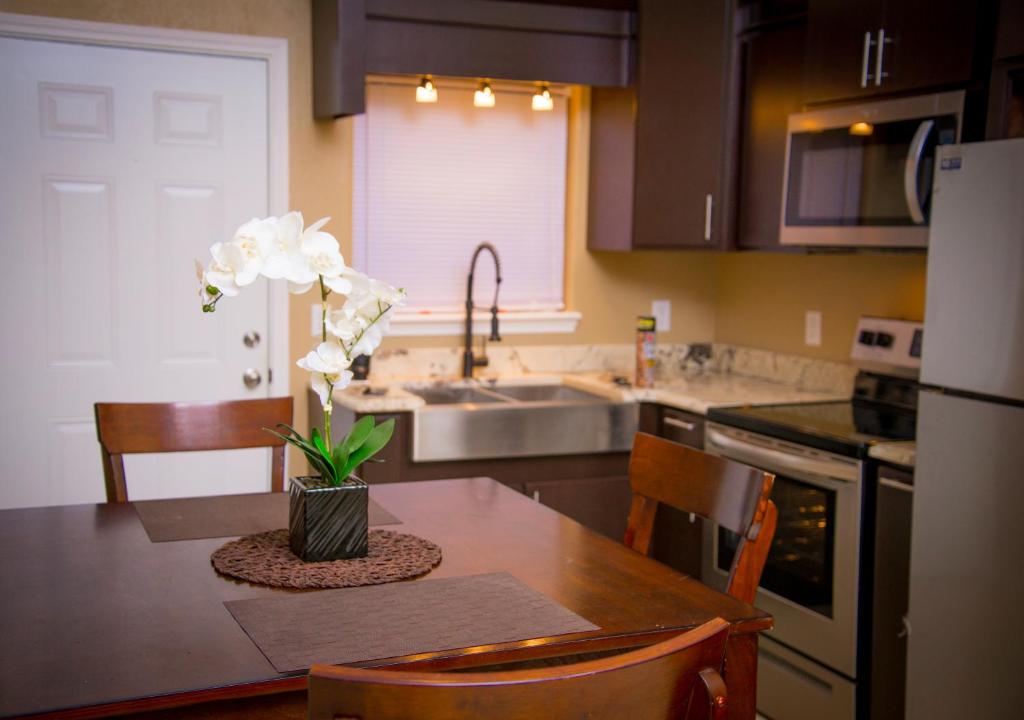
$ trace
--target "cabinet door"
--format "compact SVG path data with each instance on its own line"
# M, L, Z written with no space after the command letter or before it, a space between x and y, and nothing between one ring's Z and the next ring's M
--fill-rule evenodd
M657 509L650 556L678 571L698 579L701 575L703 519L661 503ZM703 449L704 439L704 417L672 408L662 407L658 434L662 437L696 449Z
M621 476L598 478L581 478L525 483L525 494L543 504L575 520L590 529L600 533L617 542L622 542L624 536L632 497L628 477Z
M893 468L880 467L877 490L875 551L874 555L875 579L872 605L873 609L870 717L874 720L901 720L904 716L907 646L907 632L904 621L909 605L909 576L913 493L912 474Z
M819 103L863 96L878 92L873 81L875 62L875 46L865 48L865 37L869 32L872 41L881 25L883 13L882 0L810 0L808 9L807 42L804 63L804 102Z
M704 418L695 414L671 408L664 408L662 411L660 435L665 438L684 445L698 449L703 449L704 425Z
M983 13L987 2L974 3L956 0L888 0L880 28L885 30L885 45L881 54L883 75L879 91L888 93L922 89L943 85L964 85L972 79L972 64L979 13Z
M737 215L736 246L742 249L783 249L779 243L779 233L784 175L788 114L800 111L802 90L800 77L803 65L806 26L803 19L793 24L776 27L748 35L741 40L742 88Z
M728 2L717 0L689 4L674 0L641 0L639 7L636 156L634 220L634 246L646 248L717 248L720 234L716 208L720 177L725 73L728 55Z

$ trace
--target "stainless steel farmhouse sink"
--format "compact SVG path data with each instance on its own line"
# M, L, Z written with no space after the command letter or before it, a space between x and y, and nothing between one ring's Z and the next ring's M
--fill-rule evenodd
M412 458L414 462L595 453L629 450L638 425L638 404L631 402L619 402L563 385L527 385L487 387L451 385L436 385L428 387L406 387L408 391L424 399L427 404L414 412Z

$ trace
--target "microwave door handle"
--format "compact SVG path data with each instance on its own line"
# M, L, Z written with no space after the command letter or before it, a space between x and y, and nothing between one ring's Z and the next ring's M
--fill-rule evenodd
M923 207L918 188L918 180L923 153L926 142L934 127L935 121L930 119L922 122L915 133L906 159L904 177L904 187L905 197L912 220L919 225L924 224L925 220Z

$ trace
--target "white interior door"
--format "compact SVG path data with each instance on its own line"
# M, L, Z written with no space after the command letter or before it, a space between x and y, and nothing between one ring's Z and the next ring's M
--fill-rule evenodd
M104 496L100 455L93 419L94 401L189 401L266 397L268 364L268 290L263 279L210 315L200 310L192 258L207 262L209 245L229 236L243 220L268 214L267 62L263 60L0 37L0 335L5 432L0 435L0 508L102 501ZM136 499L263 490L269 488L269 450L213 452L126 457L129 498ZM246 388L241 377L248 367L264 376L257 388ZM254 348L243 344L243 336L252 330L262 338Z

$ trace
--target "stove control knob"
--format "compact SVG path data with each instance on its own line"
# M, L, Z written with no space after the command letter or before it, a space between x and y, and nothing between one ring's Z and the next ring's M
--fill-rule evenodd
M862 330L859 334L858 339L858 343L867 346L871 346L876 344L876 334L874 331L866 330Z
M875 341L876 345L883 348L888 348L892 346L894 341L894 338L892 334L883 332L878 332Z

